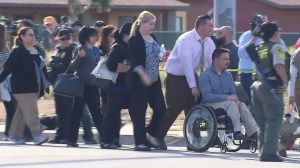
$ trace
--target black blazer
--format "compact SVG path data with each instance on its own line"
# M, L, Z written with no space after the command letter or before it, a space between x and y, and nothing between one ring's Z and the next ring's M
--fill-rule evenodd
M4 65L4 69L0 75L0 83L2 83L7 77L7 76L11 74L11 83L12 93L16 94L23 93L34 93L39 91L36 74L34 60L30 53L24 46L25 45L20 44L20 45L13 49ZM43 72L48 81L49 79L47 73L46 67L44 67ZM49 89L47 88L42 88L40 91L40 95L41 97L44 93L44 89ZM39 53L41 54L41 50L36 47Z
M124 59L130 60L129 59L128 48L128 44L123 41L118 41L113 45L108 54L107 67L110 71L116 72L118 67L118 63L123 63ZM116 84L114 85L120 86L124 86L126 85L125 78L125 73L119 73L117 79Z
M140 91L145 89L145 87L142 82L140 78L137 73L133 71L137 66L143 66L145 69L146 56L146 52L145 43L143 38L139 31L138 31L133 35L131 36L128 43L128 47L129 55L131 63L131 67L128 72L127 75L127 80L128 88L131 90ZM151 35L155 41L157 41L154 35L151 34ZM160 78L159 76L158 81L160 86L161 85Z
M78 48L82 46L80 44L78 47L74 49L73 54L73 59L69 66L68 73L73 72L75 72L76 75L82 79L83 79L84 83L88 85L94 86L98 85L95 82L94 78L91 75L91 73L94 69L96 67L93 56L89 54L88 50L84 47L83 48L86 53L85 57L82 58L78 56ZM93 46L94 50L95 48L99 57L100 57L100 51L98 47Z

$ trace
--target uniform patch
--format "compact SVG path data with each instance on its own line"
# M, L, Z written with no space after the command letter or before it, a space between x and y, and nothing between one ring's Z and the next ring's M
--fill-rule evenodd
M284 49L281 47L277 47L278 57L280 59L285 59Z

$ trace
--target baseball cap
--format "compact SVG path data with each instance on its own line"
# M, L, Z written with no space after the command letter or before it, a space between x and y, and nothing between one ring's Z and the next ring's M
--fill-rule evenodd
M56 19L52 16L48 16L43 19L44 26L48 24L50 24L57 23Z
M98 20L94 22L94 26L97 27L105 26L105 24L102 20Z
M67 29L62 29L59 31L57 36L59 37L70 36L71 34L71 32Z

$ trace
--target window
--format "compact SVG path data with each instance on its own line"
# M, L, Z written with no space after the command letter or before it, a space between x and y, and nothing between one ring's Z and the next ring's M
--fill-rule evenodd
M182 19L183 21L182 17L178 16L176 16L175 25L175 31L183 31L183 26L182 23L183 25L182 21L183 23Z

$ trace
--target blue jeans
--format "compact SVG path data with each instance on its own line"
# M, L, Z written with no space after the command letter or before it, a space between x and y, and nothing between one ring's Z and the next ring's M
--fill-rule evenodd
M240 76L240 80L241 84L249 99L249 102L251 102L251 95L250 88L253 82L252 73L241 73Z

